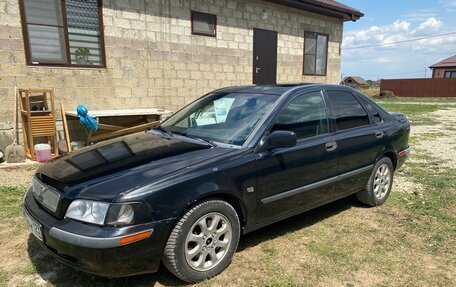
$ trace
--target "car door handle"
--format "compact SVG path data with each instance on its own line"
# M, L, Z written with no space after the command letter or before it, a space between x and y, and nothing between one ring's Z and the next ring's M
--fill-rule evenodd
M377 138L382 138L384 136L384 132L382 131L377 131L376 130L375 135Z
M326 146L326 150L330 152L330 151L334 151L337 147L337 143L334 141L332 142L330 142L326 143L325 148Z

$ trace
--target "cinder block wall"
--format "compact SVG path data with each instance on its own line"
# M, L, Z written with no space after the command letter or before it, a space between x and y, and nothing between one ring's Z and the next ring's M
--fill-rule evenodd
M445 74L445 72L449 71L453 71L456 70L456 68L452 67L454 68L435 68L433 71L433 78L444 78Z
M252 83L253 37L253 27L278 31L278 82L313 82L338 83L340 73L340 47L343 25L341 20L263 1L225 0L103 0L103 16L107 63L107 69L26 67L18 0L0 0L0 130L8 129L12 120L12 97L14 84L22 88L33 87L54 88L57 100L63 100L68 109L74 109L80 103L87 105L89 109L104 109L150 107L160 107L176 110L201 95L214 89L226 86ZM329 34L328 75L323 77L302 77L304 34L305 30ZM217 38L191 35L190 10L212 13L217 15ZM265 21L260 17L264 10L269 15Z

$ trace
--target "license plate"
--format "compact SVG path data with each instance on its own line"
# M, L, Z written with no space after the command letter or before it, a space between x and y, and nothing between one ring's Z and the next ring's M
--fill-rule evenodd
M27 211L24 212L24 213L27 225L32 234L41 241L43 241L42 225L40 224L29 215Z

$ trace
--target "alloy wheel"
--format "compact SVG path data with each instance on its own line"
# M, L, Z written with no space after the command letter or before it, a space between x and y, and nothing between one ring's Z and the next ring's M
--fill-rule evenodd
M373 185L373 188L374 194L378 199L382 199L388 192L391 184L391 178L392 174L390 168L387 164L384 164L380 165L375 174Z
M216 212L212 212L203 216L196 221L190 229L185 242L185 255L186 261L193 270L200 271L206 271L214 267L221 262L227 253L232 241L232 227L230 222L223 214Z

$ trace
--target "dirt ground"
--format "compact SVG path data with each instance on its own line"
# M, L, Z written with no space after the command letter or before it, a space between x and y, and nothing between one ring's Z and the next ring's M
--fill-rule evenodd
M346 287L365 286L456 286L456 212L454 204L455 186L447 183L446 176L453 182L456 168L456 108L450 107L424 115L435 120L432 124L412 126L411 144L412 153L403 169L396 174L392 194L386 204L377 208L367 208L357 203L355 198L350 197L283 221L246 235L242 237L239 247L229 268L214 279L201 283L196 286L342 286ZM158 273L122 279L106 279L77 272L58 263L38 247L36 241L27 231L21 217L18 216L0 224L0 286L185 286L162 267ZM11 185L28 185L36 165L9 169L0 168L0 186ZM8 214L20 214L20 200L7 197L3 203ZM434 177L420 177L417 173L427 166ZM437 194L435 198L426 197L421 194ZM445 205L446 198L451 198L453 204Z
M34 174L36 170L41 164L28 161L23 164L12 165L5 163L0 165L0 186L22 186L29 185Z
M428 115L439 120L437 125L425 125L413 127L413 133L417 135L435 135L432 139L421 141L419 145L426 153L439 158L442 162L441 168L456 167L456 109L449 109L445 110L439 110Z
M411 138L419 138L420 140L413 144L412 149L412 154L422 153L440 161L438 167L439 169L448 168L456 168L456 108L450 108L452 109L440 110L428 114L428 116L436 120L437 124L427 125L419 125L411 127ZM418 182L415 182L399 174L395 178L393 191L408 192L422 189L422 184ZM429 160L411 156L409 161L416 162L428 162Z

